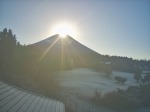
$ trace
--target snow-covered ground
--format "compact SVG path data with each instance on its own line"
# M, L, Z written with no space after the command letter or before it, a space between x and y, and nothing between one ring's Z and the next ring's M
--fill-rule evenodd
M84 108L88 110L91 106L93 110L94 109L92 112L117 112L110 109L97 105L90 102L90 98L92 98L95 94L95 90L101 91L102 94L107 92L116 90L117 88L124 89L131 85L138 85L138 84L134 79L134 78L133 74L129 73L114 71L113 70L113 74L109 77L106 77L105 73L99 72L97 72L91 69L83 68L79 68L77 69L65 71L59 73L59 77L58 79L62 87L62 93L60 94L64 95L62 96L70 99L74 102L71 102L74 104L72 108L76 107L77 104L78 105L76 110L80 110L76 112L83 112ZM116 76L121 76L127 78L127 81L124 83L126 84L118 84L114 78ZM150 110L149 108L139 108L141 109L132 110L132 112L149 112ZM75 104L76 101L76 105ZM86 110L84 111L86 112ZM128 112L130 112L129 110Z
M76 69L67 71L60 72L59 76L59 80L61 85L63 88L63 93L66 94L74 94L88 97L92 97L94 94L95 90L101 91L101 93L104 93L115 90L118 88L125 89L130 85L137 85L137 83L134 79L133 74L129 73L128 73L113 71L113 73L110 77L106 77L105 73L97 72L90 69L82 68L78 68L80 69ZM122 85L116 82L114 78L116 75L119 76L121 76L127 78L127 80L124 85Z

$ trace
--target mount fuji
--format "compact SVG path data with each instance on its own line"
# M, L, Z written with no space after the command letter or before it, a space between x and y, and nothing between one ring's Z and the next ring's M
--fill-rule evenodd
M99 63L99 61L102 55L89 48L85 46L79 42L75 40L75 39L68 35L64 38L62 38L57 34L50 37L33 44L29 45L30 49L32 49L32 51L36 53L33 54L37 54L42 56L40 57L39 57L45 65L52 63L54 64L50 66L56 66L61 65L65 68L80 67L89 67L94 64L97 63Z

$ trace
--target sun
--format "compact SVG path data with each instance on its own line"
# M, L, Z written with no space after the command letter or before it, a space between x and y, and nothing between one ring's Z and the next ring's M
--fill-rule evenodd
M52 33L55 34L59 34L60 37L63 38L67 37L67 35L72 36L76 35L75 34L75 27L73 27L73 24L65 22L61 22L63 23L56 24L53 28Z

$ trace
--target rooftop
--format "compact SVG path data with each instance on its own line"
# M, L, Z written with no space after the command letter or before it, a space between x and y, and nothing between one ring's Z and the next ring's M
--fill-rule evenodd
M64 104L60 102L53 99L50 99L46 97L38 95L34 93L32 93L28 91L18 88L5 82L0 80L0 112L65 112L65 109Z

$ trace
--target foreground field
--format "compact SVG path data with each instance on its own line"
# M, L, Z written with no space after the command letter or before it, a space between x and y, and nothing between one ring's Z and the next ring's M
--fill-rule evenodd
M94 91L97 90L102 92L103 93L109 92L118 89L116 88L125 89L129 86L132 85L138 85L138 84L134 79L133 74L129 73L119 72L114 71L112 75L110 77L106 77L105 73L97 72L90 69L80 68L81 69L76 69L74 70L61 72L60 75L59 82L60 80L61 85L64 89L63 90L64 93L69 94L76 94L85 96L90 97L92 97L94 95ZM121 84L117 83L115 79L113 78L117 75L117 76L121 76L127 78L127 82L124 83L126 84Z
M94 112L104 111L107 112L113 112L112 110L99 105L94 104L96 103L91 102L91 99L95 96L95 92L96 90L102 93L103 94L116 90L118 90L118 88L122 89L126 89L130 86L132 85L135 86L140 84L135 80L133 74L129 73L114 71L113 70L113 74L109 77L106 76L105 73L93 71L93 70L85 68L79 68L81 69L76 69L68 71L64 71L59 73L59 80L62 87L62 93L61 93L63 96L64 97L71 99L72 102L76 102L80 107L79 108L82 112L83 104L85 109L90 109L91 106L93 110L94 108ZM114 78L115 76L119 76L127 78L127 81L123 84L118 83ZM136 112L149 112L150 110L150 109L144 108L145 107L135 110L131 110L131 112L135 111ZM116 112L115 109L114 112ZM74 108L73 106L72 108Z

